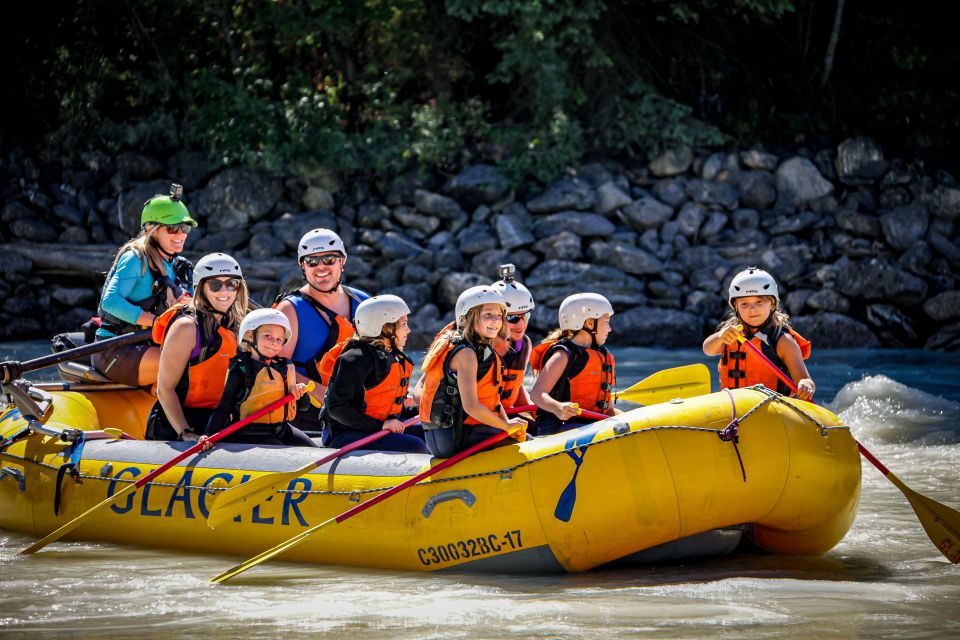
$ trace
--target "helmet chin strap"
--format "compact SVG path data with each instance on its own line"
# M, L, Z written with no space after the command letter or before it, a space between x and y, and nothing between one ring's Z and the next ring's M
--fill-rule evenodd
M596 350L599 346L597 342L596 333L598 321L597 319L592 319L594 320L593 329L586 329L586 320L582 329L587 332L591 337L591 348Z

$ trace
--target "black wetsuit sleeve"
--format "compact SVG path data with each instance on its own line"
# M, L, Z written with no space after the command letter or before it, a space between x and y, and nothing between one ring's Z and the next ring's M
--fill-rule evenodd
M350 349L340 356L335 374L327 391L325 402L328 413L334 420L345 428L367 432L374 432L382 429L383 422L365 415L361 410L364 398L364 383L374 372L376 361L362 349Z
M204 431L204 435L210 436L226 428L231 418L231 413L243 394L246 386L245 375L239 367L232 367L229 371L222 396L218 406L211 416Z

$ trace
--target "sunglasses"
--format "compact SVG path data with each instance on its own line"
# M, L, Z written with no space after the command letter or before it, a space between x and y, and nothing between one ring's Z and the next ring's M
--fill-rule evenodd
M190 223L179 223L178 224L168 225L162 225L166 232L171 235L175 235L178 233L188 234L192 231L193 227Z
M523 320L528 320L528 314L520 314L518 315L507 315L507 323L511 324L515 324L519 323Z
M322 264L326 266L331 266L337 263L342 257L338 254L326 254L322 255L313 255L304 257L302 261L308 267L314 268Z
M215 279L207 280L206 283L212 292L218 292L224 288L228 291L233 292L237 291L240 287L240 280L233 278L225 281Z

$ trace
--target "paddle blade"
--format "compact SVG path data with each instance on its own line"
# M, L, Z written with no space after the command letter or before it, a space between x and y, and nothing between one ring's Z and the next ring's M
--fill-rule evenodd
M112 504L124 495L133 491L137 488L135 484L130 484L89 509L84 513L63 525L40 540L20 552L20 555L28 555L37 552L48 544L57 540L71 531L81 524L87 517L103 508Z
M211 506L207 521L209 527L214 528L232 519L237 515L252 509L270 497L277 490L285 486L292 480L309 471L315 467L315 463L311 463L303 468L288 472L265 475L229 489L216 498Z
M659 371L651 375L627 389L614 394L617 399L630 401L645 405L650 405L668 401L675 398L685 398L708 394L711 390L710 370L703 364L693 364Z
M894 474L890 473L886 476L902 491L909 501L929 538L943 555L954 564L960 563L960 512L919 493L906 486Z

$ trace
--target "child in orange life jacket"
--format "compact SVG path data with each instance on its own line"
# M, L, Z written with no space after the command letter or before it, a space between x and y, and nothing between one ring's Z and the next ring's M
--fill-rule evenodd
M283 312L270 308L253 310L244 317L239 330L242 341L238 353L230 362L222 395L219 404L209 420L201 441L289 394L298 399L304 395L305 384L296 382L294 363L278 354L291 335L289 322ZM292 400L224 438L224 442L245 443L262 445L319 446L304 433L290 424L296 413L296 402Z
M506 318L508 333L505 339L497 337L494 342L494 348L503 361L504 368L502 402L505 409L532 404L527 391L523 384L533 344L526 334L530 315L535 307L534 300L529 290L522 284L514 280L515 268L512 264L500 265L499 272L502 279L492 284L492 288L500 292L506 302L507 312Z
M610 319L614 311L609 301L602 295L591 293L577 293L566 298L559 307L559 329L553 332L535 349L530 363L539 374L531 391L531 397L539 409L536 421L537 435L549 435L565 431L595 420L578 416L578 410L585 409L608 415L619 413L612 405L611 399L615 381L615 361L613 355L603 346L611 332Z
M789 327L787 315L779 309L779 294L776 282L770 274L754 266L737 274L731 282L728 298L732 313L702 345L705 355L720 355L719 370L721 386L725 388L738 388L761 384L780 393L788 394L792 391L770 370L768 365L755 356L751 351L739 342L738 337L745 337L795 382L798 388L797 398L810 401L816 388L803 361L810 356L811 344ZM737 328L742 325L743 333Z
M502 364L492 345L496 337L505 338L507 334L505 326L506 304L502 295L490 286L475 286L461 293L455 306L457 330L444 332L432 344L422 363L424 375L420 411L429 449L436 457L449 457L504 430L520 427L512 436L519 441L524 441L526 422L521 418L508 418L501 404L502 382Z
M354 319L357 335L343 344L327 388L324 406L324 442L326 446L341 448L384 428L391 433L367 445L366 449L418 453L428 453L424 439L404 433L405 427L398 418L404 406L414 365L402 351L410 331L408 320L410 310L402 299L394 295L380 295L366 299L357 306Z

